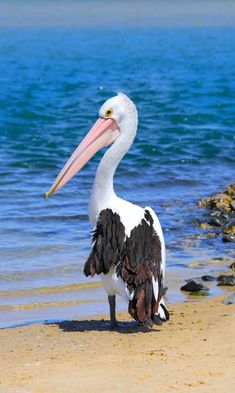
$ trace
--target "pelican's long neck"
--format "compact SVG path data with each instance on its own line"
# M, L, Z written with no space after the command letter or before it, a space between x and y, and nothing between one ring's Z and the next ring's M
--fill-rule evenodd
M114 193L113 186L113 178L117 167L122 159L129 149L133 141L125 141L125 139L120 136L118 140L107 150L102 159L97 169L97 170L93 187L93 192L97 192L102 199L113 194Z
M116 195L114 191L113 184L113 178L117 167L121 160L127 152L131 146L135 137L137 128L137 115L135 121L127 121L120 126L120 135L111 147L107 150L102 159L97 169L95 179L92 190L89 207L89 215L91 223L96 222L98 213L104 208L111 207L112 203L115 199Z

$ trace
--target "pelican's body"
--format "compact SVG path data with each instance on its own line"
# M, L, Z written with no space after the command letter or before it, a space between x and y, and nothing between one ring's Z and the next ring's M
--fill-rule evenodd
M107 208L111 209L113 212L118 214L125 228L126 236L130 236L131 230L136 227L140 224L142 219L144 219L145 209L149 210L154 220L154 228L159 237L162 245L161 250L163 273L163 277L165 273L165 246L164 239L162 231L159 220L154 212L150 207L142 208L134 204L120 198L114 194L106 203L102 204L102 197L100 202L96 203L94 199L94 195L92 192L89 207L89 218L91 223L93 227L95 227L100 213L103 210ZM102 274L100 275L104 287L106 291L109 295L113 295L117 294L121 296L124 300L129 301L130 295L126 285L121 278L116 276L115 267L114 265L107 275Z
M161 249L162 261L164 261L162 265L163 271L163 278L165 273L165 248L164 240L162 232L159 221L153 210L148 207L144 209L130 203L125 206L126 201L122 200L123 204L121 203L115 207L110 206L113 212L119 214L121 221L125 228L126 235L129 236L132 229L138 226L144 218L145 209L149 209L148 210L154 218L154 229L159 235L162 247ZM126 284L120 276L117 276L116 270L114 264L107 275L101 274L100 276L104 287L109 296L119 295L127 302L131 299L131 294L128 289ZM164 312L160 307L158 311L164 321ZM163 299L162 302L164 304ZM124 207L124 209L121 208Z
M122 199L115 194L113 186L113 178L117 166L132 144L136 134L138 119L136 107L130 99L120 92L118 95L106 101L99 111L100 118L83 141L76 150L57 178L55 182L47 194L47 197L60 188L102 147L112 144L103 157L98 167L89 203L89 218L92 225L95 230L93 240L93 249L85 265L84 271L86 275L100 274L104 287L107 292L110 305L111 326L116 326L115 307L115 294L119 295L129 303L129 311L134 318L149 325L170 318L162 298L163 294L163 282L165 271L165 245L162 230L157 216L150 207L143 208Z

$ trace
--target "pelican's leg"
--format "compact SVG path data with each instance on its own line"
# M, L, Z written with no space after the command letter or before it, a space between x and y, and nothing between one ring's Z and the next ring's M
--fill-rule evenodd
M112 329L118 326L116 318L116 314L115 310L116 306L116 295L109 295L108 298L110 309L110 325L111 329Z

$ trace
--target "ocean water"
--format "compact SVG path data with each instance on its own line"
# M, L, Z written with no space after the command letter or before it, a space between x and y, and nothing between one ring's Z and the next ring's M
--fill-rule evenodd
M195 261L203 262L211 258L234 257L234 245L222 242L220 236L208 239L195 222L203 218L204 212L197 207L200 198L224 189L228 183L234 182L235 151L235 29L230 27L189 27L185 28L149 27L134 28L68 27L31 27L0 28L0 136L1 146L0 199L0 290L1 325L7 325L38 320L78 316L107 311L105 295L99 285L83 276L83 266L90 249L90 227L87 214L88 199L97 166L104 152L98 153L86 167L56 195L46 201L43 196L66 161L96 119L100 105L119 90L130 96L137 106L139 114L138 134L132 148L120 164L115 176L115 189L120 196L142 206L152 206L159 216L164 232L167 249L167 276L169 302L184 299L178 288L185 277L207 272L219 267L205 264L195 273L189 265Z

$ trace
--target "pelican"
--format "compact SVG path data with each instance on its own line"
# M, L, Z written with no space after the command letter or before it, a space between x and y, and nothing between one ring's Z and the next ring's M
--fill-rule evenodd
M133 102L123 93L118 93L117 95L109 99L101 106L98 119L86 136L74 152L57 177L55 181L45 196L49 197L65 185L91 158L101 148L111 145L104 155L97 169L89 203L89 220L93 227L92 249L84 267L85 276L93 276L98 274L108 295L111 328L117 327L116 312L116 294L120 295L128 304L128 310L133 319L150 328L154 324L160 324L169 319L169 314L163 299L163 287L165 271L165 247L163 235L160 223L154 211L149 207L142 208L121 198L114 193L113 180L116 168L133 143L137 131L138 121L137 109Z

